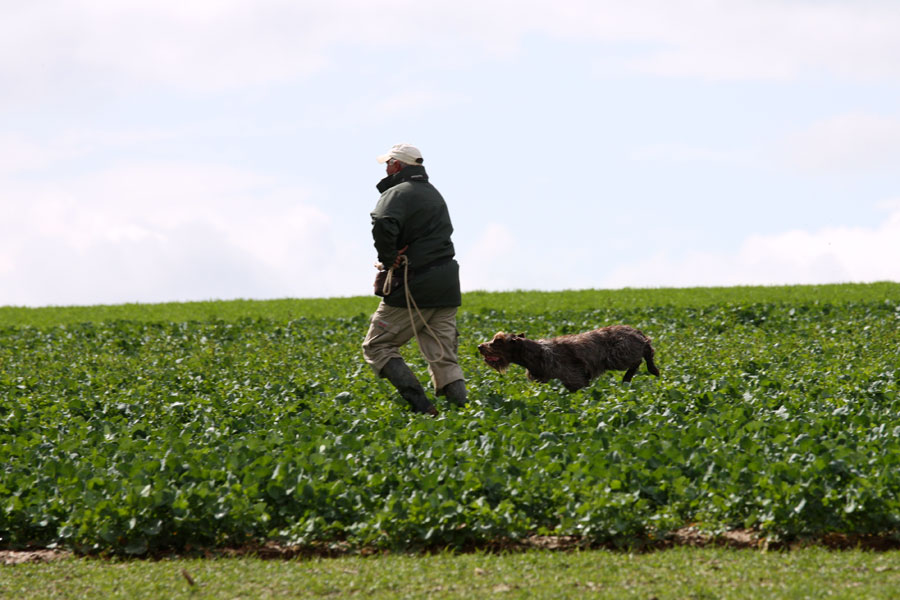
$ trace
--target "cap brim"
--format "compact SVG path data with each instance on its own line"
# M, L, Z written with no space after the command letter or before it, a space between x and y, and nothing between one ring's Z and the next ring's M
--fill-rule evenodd
M376 159L378 163L385 163L392 157L389 153L378 156Z

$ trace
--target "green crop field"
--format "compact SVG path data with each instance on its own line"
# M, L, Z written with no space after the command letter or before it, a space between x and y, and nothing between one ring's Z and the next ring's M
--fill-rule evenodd
M438 401L439 419L412 415L362 362L360 345L377 298L250 301L0 310L0 548L57 547L79 552L130 555L275 542L286 547L407 550L513 544L534 535L569 536L584 543L634 547L657 543L688 527L712 533L743 529L774 542L821 538L829 534L876 535L891 541L900 537L900 284L665 290L469 293L459 316L461 365L467 374L471 403L459 410ZM557 382L534 384L515 365L502 377L482 363L474 347L500 329L542 338L615 323L633 324L653 338L662 379L641 373L627 386L612 372L580 392L568 393ZM425 365L412 346L405 355L425 382Z

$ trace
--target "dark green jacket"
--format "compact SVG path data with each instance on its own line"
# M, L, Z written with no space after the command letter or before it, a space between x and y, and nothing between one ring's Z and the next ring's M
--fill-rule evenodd
M428 177L423 166L413 165L381 180L377 186L381 196L372 214L372 234L379 261L387 267L394 263L400 249L408 245L405 254L409 260L410 278L410 291L415 302L420 307L453 307L461 304L458 263L454 260L455 251L451 238L453 229L446 203L436 188L428 182ZM388 306L406 307L405 292L402 287L383 300Z

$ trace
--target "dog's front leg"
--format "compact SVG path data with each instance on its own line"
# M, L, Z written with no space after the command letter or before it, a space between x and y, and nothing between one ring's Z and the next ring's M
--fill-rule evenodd
M528 369L526 369L526 377L531 381L535 381L541 383L547 383L549 380L549 378L540 376L533 373Z
M590 383L592 378L585 368L572 367L572 368L566 370L560 380L569 392L573 392L588 386Z

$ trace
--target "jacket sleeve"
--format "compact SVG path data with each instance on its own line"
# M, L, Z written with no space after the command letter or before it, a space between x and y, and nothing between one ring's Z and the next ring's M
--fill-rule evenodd
M372 234L379 261L384 265L388 267L393 264L398 255L398 251L405 243L401 237L405 236L405 229L408 217L409 194L403 191L404 185L402 184L383 193L371 215L372 219Z
M397 220L392 217L377 217L373 212L372 219L372 234L379 261L387 267L393 264L397 257L398 253L397 247L400 230L400 226Z

